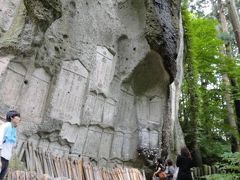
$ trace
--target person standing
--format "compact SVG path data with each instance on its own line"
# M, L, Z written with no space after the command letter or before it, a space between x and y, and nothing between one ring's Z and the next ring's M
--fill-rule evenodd
M6 115L6 121L8 121L1 125L0 130L0 140L1 158L1 163L2 165L0 175L0 180L3 180L6 174L8 169L9 161L11 159L12 155L12 151L15 146L16 146L17 138L17 134L16 129L21 119L20 118L20 113L16 112L18 111L10 110Z
M168 159L167 162L166 170L165 171L167 175L167 180L173 180L173 176L175 171L175 169L173 165L173 163L171 159Z
M183 147L181 150L181 155L178 155L177 157L176 166L179 167L178 176L177 175L177 180L193 180L191 173L191 168L193 167L193 163L191 155L187 147Z
M153 179L156 179L156 177L159 177L159 180L167 180L167 176L165 172L166 169L164 161L162 158L158 158L156 163L157 165L157 171L155 171L153 175Z

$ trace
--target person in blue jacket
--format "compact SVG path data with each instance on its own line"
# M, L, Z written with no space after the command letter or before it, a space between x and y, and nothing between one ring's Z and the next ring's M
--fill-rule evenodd
M1 125L0 130L0 139L1 157L1 165L0 180L3 180L5 175L6 175L9 163L10 158L11 160L12 152L13 148L16 146L17 138L17 134L16 129L21 119L20 118L20 113L19 113L16 111L12 110L8 112L6 116L6 121L8 121Z

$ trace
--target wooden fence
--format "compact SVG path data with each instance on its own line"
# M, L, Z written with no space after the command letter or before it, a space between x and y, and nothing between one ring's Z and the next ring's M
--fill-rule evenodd
M92 167L93 166L87 166L89 167L84 167L84 172L81 174L75 174L70 177L52 177L47 174L40 174L35 172L23 171L9 171L5 179L6 180L70 180L120 180L146 180L145 178L138 170L134 169L124 168L125 169L120 168L116 168L111 170L104 170Z
M85 162L79 158L74 159L65 157L56 157L49 153L42 152L33 147L32 143L24 142L24 143L18 155L21 161L24 158L27 170L28 171L17 171L9 172L6 178L8 179L21 180L45 180L57 178L63 179L80 180L145 180L145 174L140 172L139 170L134 168L118 167L110 169L102 168L94 166L90 162Z
M49 175L45 174L39 174L35 172L23 171L12 171L10 170L4 180L69 180L69 178L59 177L58 178L50 177Z
M195 180L206 179L205 176L214 174L219 173L220 173L220 172L216 166L212 166L204 165L201 167L196 167L192 169L193 176Z

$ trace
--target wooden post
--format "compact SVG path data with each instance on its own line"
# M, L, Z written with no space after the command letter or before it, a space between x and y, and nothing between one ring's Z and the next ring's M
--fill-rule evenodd
M29 160L29 167L30 169L28 170L33 171L35 170L34 165L33 158L33 154L31 148L31 144L32 143L28 142L28 146Z
M68 171L69 178L72 179L72 176L71 169L70 166L71 168L70 163L69 159L67 159L67 163Z
M53 171L54 177L58 177L57 169L55 161L55 156L54 158L51 154L51 160L53 168Z
M44 152L43 151L42 156L44 168L44 172L45 174L49 174L48 167L46 160L46 157Z
M68 170L67 162L65 156L63 159L64 175L65 177L69 177Z

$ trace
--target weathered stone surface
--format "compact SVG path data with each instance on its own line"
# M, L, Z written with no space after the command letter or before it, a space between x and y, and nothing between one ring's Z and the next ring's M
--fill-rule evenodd
M181 93L181 88L183 76L183 55L184 57L183 50L184 46L183 29L181 17L180 16L179 45L178 56L176 61L177 63L177 69L178 69L176 77L174 81L175 82L170 85L170 95L169 106L170 106L169 110L170 114L169 119L170 124L169 125L171 128L170 134L169 138L171 139L171 147L172 151L180 153L181 147L185 144L182 130L179 122L177 119L178 115L179 103L177 103ZM174 126L171 125L175 124L174 125Z
M101 128L91 127L90 127L88 131L88 136L87 134L86 142L84 148L83 155L85 155L89 157L97 157L98 155L100 144L101 140L102 132Z
M113 159L117 158L115 159L121 159L122 157L122 153L124 138L124 134L121 132L115 132L112 143L111 152L111 158Z
M5 17L0 16L0 114L1 120L7 111L12 108L19 110L22 116L22 122L19 128L21 142L29 139L43 151L49 151L58 156L81 156L92 159L102 165L110 166L116 163L141 167L143 162L138 155L137 149L157 149L159 154L164 149L173 153L183 144L182 132L177 119L177 106L182 74L181 60L183 51L182 36L179 32L179 6L177 1L162 1L126 0L122 1L102 0L97 1L93 0L86 1L74 0L69 1L63 0L48 1L44 0L9 0L7 4L5 0L1 8L10 13ZM176 140L176 136L181 138ZM174 79L174 83L170 84Z
M12 63L9 63L8 67L5 73L5 77L1 87L1 102L2 100L1 106L13 107L15 108L17 104L17 101L20 97L21 91L23 84L24 79L26 74L26 70L21 64L10 62ZM4 65L3 63L3 68L6 67L6 62Z
M62 129L60 133L61 139L65 140L70 143L74 144L76 141L78 135L79 127L75 125L71 125L67 123L64 123Z
M50 77L45 71L43 68L39 68L34 70L29 80L27 85L25 85L24 91L21 98L19 107L22 114L22 118L30 121L34 121L37 123L41 123L44 114L49 87L50 81ZM23 80L18 81L22 83L23 83Z
M78 154L82 154L83 152L84 144L85 144L88 132L88 129L85 127L80 127L77 134L77 138L74 144L71 149L71 153Z
M45 32L47 29L51 24L53 22L60 17L61 17L61 4L60 0L54 0L50 1L46 0L24 0L24 4L28 12L29 17L33 18L37 23L42 31Z
M112 80L114 74L114 70L115 64L113 60L113 56L110 51L106 48L101 46L97 46L96 55L96 66L94 70L93 71L93 76L91 81L92 83L90 87L93 90L95 90L104 94L107 95L108 93L110 83Z
M171 77L170 80L172 82L176 76L177 70L176 63L177 51L178 51L177 47L179 42L179 38L178 34L179 26L180 0L171 0L167 1L163 0L154 0L152 1L148 1L147 10L148 11L147 16L148 16L147 21L147 27L146 36L151 47L153 49L160 53L164 60L164 64Z
M0 38L2 33L8 31L16 14L20 1L20 0L9 1L1 0L0 3L1 4L0 9L0 18L1 16L0 23Z
M100 144L99 152L98 156L101 160L103 158L107 160L108 158L109 160L110 155L112 142L113 134L109 132L103 132Z
M52 101L51 105L52 107L50 116L53 118L74 124L80 124L80 120L82 105L83 107L84 97L85 93L88 79L88 72L82 64L77 60L73 61L65 61L63 62L62 69L58 77L55 89L53 93Z

